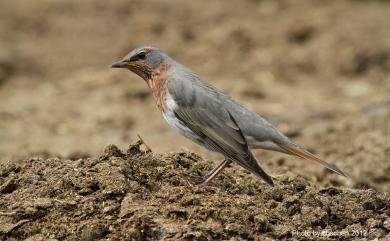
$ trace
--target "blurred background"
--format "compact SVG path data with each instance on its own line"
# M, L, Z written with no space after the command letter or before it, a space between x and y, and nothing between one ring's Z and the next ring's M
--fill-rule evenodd
M264 151L254 152L273 176L291 172L317 182L323 182L356 188L371 187L381 191L390 191L390 38L390 1L348 0L300 0L192 1L167 0L143 1L58 0L24 1L0 1L0 159L16 159L37 155L73 158L98 155L107 144L115 144L124 149L140 134L146 143L156 152L190 150L201 154L205 158L216 162L221 158L182 138L168 127L157 108L147 86L142 79L126 70L111 69L110 65L134 48L143 45L155 45L249 108L259 113L297 142L328 161L337 164L351 179L340 178L313 164L296 158Z

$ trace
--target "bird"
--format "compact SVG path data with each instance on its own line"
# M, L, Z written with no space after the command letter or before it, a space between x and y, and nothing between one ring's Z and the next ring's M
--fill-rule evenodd
M179 63L158 48L151 46L141 46L133 50L111 66L113 68L124 68L131 71L143 79L149 87L157 105L168 125L185 137L209 150L222 154L224 159L204 177L202 184L206 185L226 167L233 162L238 164L260 178L268 184L274 186L273 180L264 170L251 151L253 149L262 149L281 152L315 162L340 175L346 177L344 173L334 165L324 161L304 148L295 143L258 114L248 109L232 98L219 90L190 69Z

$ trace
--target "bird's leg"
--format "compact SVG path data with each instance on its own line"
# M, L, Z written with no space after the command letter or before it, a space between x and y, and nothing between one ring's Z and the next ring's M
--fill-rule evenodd
M205 176L204 181L200 184L202 185L206 185L215 177L227 166L231 163L231 161L226 159L225 158L222 162L213 169Z

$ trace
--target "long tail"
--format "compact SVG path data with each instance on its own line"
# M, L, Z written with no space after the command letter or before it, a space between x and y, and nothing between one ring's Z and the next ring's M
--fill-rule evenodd
M279 146L285 150L290 154L300 157L307 160L313 161L340 175L346 177L348 176L345 174L339 169L334 165L326 162L317 157L313 154L301 147L297 145L293 144L279 144Z

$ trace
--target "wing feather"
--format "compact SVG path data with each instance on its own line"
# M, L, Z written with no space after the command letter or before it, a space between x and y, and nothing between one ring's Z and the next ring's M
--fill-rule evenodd
M242 166L263 179L269 184L273 185L271 177L267 175L257 162L256 160L250 151L246 141L240 129L228 111L222 109L214 110L206 110L202 108L182 107L174 111L177 118L186 126L203 139L202 140L207 148L220 153L226 157L227 159L235 161Z

